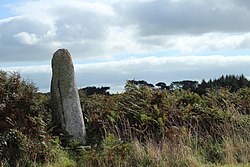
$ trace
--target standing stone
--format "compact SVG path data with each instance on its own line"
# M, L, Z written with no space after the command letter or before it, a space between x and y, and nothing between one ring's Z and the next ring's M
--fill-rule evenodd
M77 87L76 85L74 69L72 61L71 56L67 49L58 49L54 54L52 60L52 72L51 91L51 95L53 106L53 119L55 124L64 130L66 130L69 134L73 136L74 139L77 139L85 143L85 137L86 133L85 128L82 111Z

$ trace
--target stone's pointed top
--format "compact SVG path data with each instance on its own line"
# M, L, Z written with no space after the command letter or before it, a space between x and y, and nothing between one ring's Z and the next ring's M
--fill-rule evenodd
M73 66L72 57L70 53L67 49L59 49L53 54L52 63L52 69L57 63L57 66L65 67L72 66L72 68L73 70Z
M70 53L67 49L61 48L63 49L59 49L54 53L54 57L56 55L72 55Z

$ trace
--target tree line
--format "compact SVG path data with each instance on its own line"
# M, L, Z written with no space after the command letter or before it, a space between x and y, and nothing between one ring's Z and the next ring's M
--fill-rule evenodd
M159 82L155 84L155 85L144 80L128 80L128 82L135 85L139 87L144 86L157 89L168 90L172 91L175 90L180 89L189 90L196 93L200 94L205 94L207 89L213 89L226 88L230 90L231 92L235 92L241 88L250 87L250 81L242 74L240 75L223 75L217 79L211 79L207 81L204 78L201 82L190 80L174 81L168 85L164 82ZM86 95L98 94L109 95L109 91L110 87L97 87L93 86L91 87L87 87L80 89L86 93Z

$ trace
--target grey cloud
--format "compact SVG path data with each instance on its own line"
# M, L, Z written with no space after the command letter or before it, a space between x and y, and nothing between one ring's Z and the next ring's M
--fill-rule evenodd
M166 0L154 0L152 1L131 3L131 4L127 6L123 4L117 4L117 12L121 14L125 18L128 23L137 25L141 35L147 36L152 35L184 34L198 34L210 32L248 32L250 28L250 23L247 21L250 16L250 12L249 8L238 4L236 1L218 1L210 0L206 1L188 0L183 0L174 2Z
M105 39L107 32L106 26L109 21L107 17L98 14L90 11L86 11L76 10L73 8L68 8L64 10L59 8L55 10L55 13L57 13L57 17L55 24L56 28L56 37L58 40L67 41L89 40L96 40L96 39L100 40ZM63 12L59 12L61 11L65 11L65 13Z
M113 2L107 1L96 4L95 1L81 1L73 0L69 5L67 0L58 1L40 0L21 3L17 7L12 9L19 11L20 16L12 19L5 19L0 20L0 48L1 52L0 61L4 62L11 61L36 61L49 60L55 50L62 47L70 50L75 60L90 57L114 56L123 53L129 54L132 53L137 54L152 53L162 51L187 51L194 52L203 48L210 50L229 49L249 49L249 37L242 32L248 32L250 29L250 22L246 21L250 18L249 4L247 1L239 0L209 0L205 1L195 0L180 0L176 1L166 0L150 0L134 1L130 0ZM220 38L216 36L215 32L219 31L225 34L226 40L219 42ZM237 40L231 33L240 32L241 37L241 41ZM25 36L29 40L29 36L31 41L24 41ZM202 37L201 33L205 33Z
M50 54L54 52L55 51L50 48L46 48L47 46L43 47L39 46L33 46L20 44L16 46L10 45L2 47L0 45L1 54L0 61L5 62L14 62L23 61L21 62L30 61L41 61L50 59L52 55Z
M26 17L15 17L17 18L8 19L10 20L0 22L0 35L1 33L0 41L0 45L1 55L0 60L3 61L18 61L47 60L50 56L50 52L51 54L52 50L49 45L45 42L44 41L44 37L50 29L50 27L39 22L37 22ZM38 44L34 45L29 45L22 42L21 38L17 38L21 33L32 34L36 36L37 38L41 38L41 41L45 43L41 44L39 41Z
M239 5L239 6L248 10L249 10L250 6L250 1L244 0L231 0L233 4Z
M38 35L39 36L41 36L47 33L48 30L49 32L49 27L38 22L36 22L25 17L15 17L8 20L0 22L0 33L1 35L0 46L7 45L17 45L19 42L13 37L17 34L23 32L25 32Z
M0 20L0 48L1 52L0 61L23 61L46 60L50 59L52 53L60 47L71 49L76 58L95 56L103 52L103 43L108 35L107 28L112 18L112 14L108 14L98 13L98 6L93 6L96 4L87 4L86 9L77 7L76 6L66 5L66 1L62 2L62 4L53 2L55 5L44 9L45 17L44 14L39 14L40 11L33 16L27 11L28 15L24 12L23 16ZM30 37L37 38L36 42L33 46L30 41L22 41L22 37L26 37ZM29 10L32 6L37 7L36 2L32 2L31 6L21 6L22 11ZM49 1L38 1L38 5L49 5ZM77 4L77 1L73 2Z

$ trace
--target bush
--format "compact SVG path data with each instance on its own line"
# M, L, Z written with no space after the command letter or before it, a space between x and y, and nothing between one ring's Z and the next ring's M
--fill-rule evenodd
M138 141L144 143L150 140L160 144L166 141L173 144L177 141L184 141L196 154L201 156L204 162L218 163L222 163L227 156L224 147L225 147L224 138L227 136L243 136L244 140L249 143L249 133L250 125L248 121L250 116L246 113L249 103L244 102L243 98L250 99L249 88L245 88L241 89L237 92L230 92L230 90L224 88L216 90L207 90L206 94L202 95L186 90L179 89L172 91L154 88L143 85L136 85L130 82L127 82L124 93L111 95L95 95L87 96L84 94L80 94L81 100L84 107L84 113L87 127L88 141L89 144L101 143L111 134L121 141L129 142Z
M204 164L243 164L248 165L250 160L249 154L250 146L250 119L249 112L250 88L243 88L233 92L225 88L219 89L207 89L205 94L200 95L189 90L179 89L175 90L159 89L143 84L137 84L127 81L124 92L119 94L95 94L87 95L80 89L80 98L82 103L87 134L87 144L92 147L82 147L79 141L71 139L67 133L62 132L57 136L50 135L51 127L51 118L50 99L47 94L37 93L37 89L34 84L22 80L18 73L7 73L0 70L0 166L124 166L200 166Z
M51 144L53 140L47 131L47 124L43 121L46 116L42 99L40 95L36 93L38 89L33 85L35 84L23 81L18 73L13 73L7 74L6 72L0 71L0 134L0 161L8 161L10 166L14 166L18 164L22 166L29 164L32 162L44 162L49 161L53 158L54 154L51 148Z

